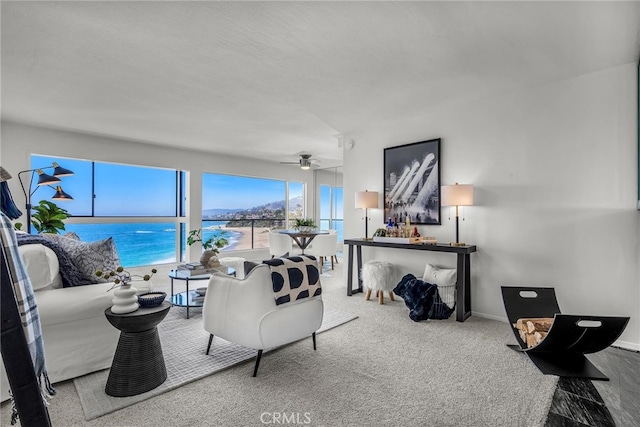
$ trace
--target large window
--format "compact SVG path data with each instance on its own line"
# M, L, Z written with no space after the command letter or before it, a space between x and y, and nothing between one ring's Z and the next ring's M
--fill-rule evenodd
M31 159L32 169L51 166L53 161L75 172L73 176L64 177L61 183L65 192L73 197L72 201L65 201L63 206L72 216L119 217L146 216L151 217L177 216L177 198L179 173L175 170L70 159L64 159L33 155ZM35 193L31 204L36 205L40 199L48 199L51 195L42 190ZM31 191L35 191L37 180L35 181Z
M214 235L222 235L231 243L221 251L268 248L268 231L273 228L286 228L287 218L304 216L304 184L279 180L208 173L204 173L202 193L202 226L205 239Z
M184 232L176 214L183 211L185 172L168 169L61 158L33 155L31 161L31 168L48 168L54 161L74 172L73 176L63 177L60 184L65 192L72 196L74 200L55 202L62 208L66 209L72 217L65 222L66 231L73 231L84 241L94 241L112 237L116 244L122 265L126 267L174 262L180 257L176 245L177 237ZM40 200L49 200L54 190L46 188L37 190L32 196L32 205L37 205ZM51 173L50 169L44 169L45 173ZM36 190L35 184L30 191Z
M119 252L121 264L126 267L185 261L187 249L186 238L189 231L186 226L187 194L186 172L169 169L32 155L31 168L49 168L54 161L74 172L73 176L62 177L61 187L74 198L70 202L55 202L70 213L71 217L65 221L66 230L75 232L83 241L93 241L113 237ZM204 173L202 177L202 227L204 240L214 235L223 235L230 243L223 251L268 248L268 231L273 228L287 228L288 220L305 216L305 183L271 179ZM47 188L35 191L31 204L36 205L42 199L49 200L55 190Z
M344 240L343 235L343 188L341 187L325 185L320 185L320 225L321 229L336 229L338 236L338 241L341 242Z

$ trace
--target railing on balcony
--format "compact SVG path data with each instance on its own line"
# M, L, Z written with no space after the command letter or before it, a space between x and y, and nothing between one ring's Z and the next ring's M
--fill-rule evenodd
M202 225L204 240L214 235L221 235L229 241L229 245L220 250L222 251L244 250L268 248L268 232L272 229L281 229L288 228L286 219L273 219L251 218L244 219L232 218L217 218L214 220L203 220ZM290 221L289 227L292 227L293 221Z

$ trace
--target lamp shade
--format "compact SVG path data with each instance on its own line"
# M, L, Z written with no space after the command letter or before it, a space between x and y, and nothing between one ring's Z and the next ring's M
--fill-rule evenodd
M75 173L68 169L61 167L57 162L53 162L52 164L54 168L53 176L57 177L66 176L70 176L75 175L73 174Z
M378 208L378 192L361 191L355 193L355 208Z
M441 206L471 206L474 204L473 189L472 185L465 184L461 185L457 183L454 185L441 186Z
M0 165L0 182L4 182L12 178L11 174L2 167Z
M64 201L68 201L73 200L73 197L66 193L62 190L61 186L57 186L56 188L56 192L52 197L53 200Z
M58 178L54 176L49 175L45 173L40 169L36 169L36 173L38 174L38 179L37 186L56 184L62 181Z

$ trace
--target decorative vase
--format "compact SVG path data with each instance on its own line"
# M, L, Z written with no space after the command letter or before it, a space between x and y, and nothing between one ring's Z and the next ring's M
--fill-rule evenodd
M200 259L200 264L205 267L207 267L210 259L216 256L216 252L212 250L205 250L202 255Z
M112 313L117 314L124 314L133 312L139 309L138 299L136 295L137 289L129 285L123 285L114 290L114 296L112 300L113 305L111 308Z

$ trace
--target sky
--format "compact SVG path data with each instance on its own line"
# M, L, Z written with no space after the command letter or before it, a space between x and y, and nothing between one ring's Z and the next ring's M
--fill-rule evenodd
M75 200L55 202L75 216L91 216L91 192L95 193L95 216L175 216L176 182L176 170L96 162L33 155L32 160L32 168L44 168L43 173L53 174L52 162L56 161L63 167L74 172L74 176L62 177L59 184L66 193L72 196ZM206 173L203 176L203 209L246 209L285 199L286 181ZM45 186L38 188L34 186L35 192L32 197L34 207L40 199L50 200L56 189ZM305 184L293 181L289 186L290 198L303 196ZM95 166L95 189L92 190L92 170ZM28 186L29 175L23 173L23 180ZM37 183L37 173L33 179Z

